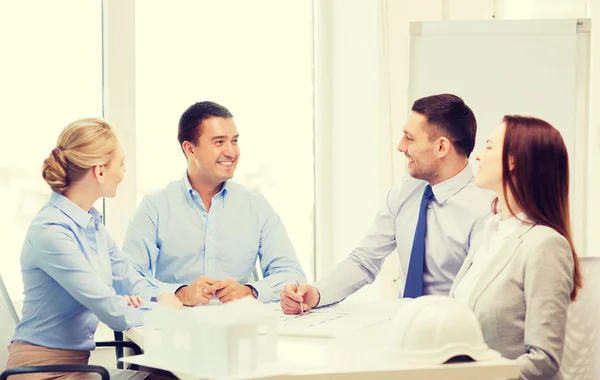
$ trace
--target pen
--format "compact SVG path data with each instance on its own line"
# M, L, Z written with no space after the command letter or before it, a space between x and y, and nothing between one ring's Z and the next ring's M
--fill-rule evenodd
M300 302L301 314L305 313L304 312L302 304L302 302ZM299 290L299 286L300 286L298 282L299 281L296 281L297 289L296 287L296 292L300 291Z

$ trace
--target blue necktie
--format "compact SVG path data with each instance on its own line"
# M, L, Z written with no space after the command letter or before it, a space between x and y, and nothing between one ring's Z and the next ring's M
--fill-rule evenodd
M418 220L414 236L405 287L404 292L404 298L415 298L423 295L423 279L425 248L425 239L427 223L427 211L428 205L434 196L431 186L427 183L422 197L420 206Z

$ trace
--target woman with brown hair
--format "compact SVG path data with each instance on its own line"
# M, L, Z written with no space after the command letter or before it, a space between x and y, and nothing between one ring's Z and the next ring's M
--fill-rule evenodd
M547 122L533 117L505 116L501 125L486 141L485 151L477 158L480 166L475 185L496 192L497 197L492 206L493 215L482 224L478 233L474 234L470 252L455 280L449 295L469 305L478 317L487 344L507 358L517 360L521 365L520 379L535 380L561 380L560 364L564 347L568 305L575 298L582 283L578 260L571 234L569 208L569 167L567 150L559 132Z
M52 190L50 198L33 220L27 232L21 255L21 263L24 291L23 318L17 327L9 348L8 368L31 366L68 364L87 364L91 350L95 349L94 335L100 320L114 330L121 331L143 325L143 312L137 307L155 297L160 302L181 308L179 300L172 294L159 295L158 289L137 272L121 252L102 224L102 215L92 206L100 197L114 197L118 186L124 176L124 153L113 129L104 119L82 119L69 124L61 133L55 147L43 164L42 175ZM16 378L37 379L81 379L93 375L78 373L43 373L11 376ZM111 371L114 379L151 379L149 373L128 371Z

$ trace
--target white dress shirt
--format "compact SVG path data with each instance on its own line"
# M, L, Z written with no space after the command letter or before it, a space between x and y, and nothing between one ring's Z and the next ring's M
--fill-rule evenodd
M529 220L524 213L520 213L516 216L501 221L501 214L499 213L485 221L482 233L484 234L483 241L476 250L472 263L462 280L458 283L454 292L454 298L467 304L481 274L485 272L485 268L496 259L507 239L519 226L525 223L529 223Z
M358 246L329 275L317 281L314 285L320 292L320 307L341 301L365 285L374 281L388 255L397 250L400 259L401 271L406 279L422 195L427 182L406 176L389 191L384 208L376 216L372 225ZM430 202L427 212L427 230L425 246L424 294L437 294L448 295L452 283L468 252L473 229L481 219L489 217L494 194L489 191L475 188L472 168L468 164L460 173L448 180L433 186L434 199Z

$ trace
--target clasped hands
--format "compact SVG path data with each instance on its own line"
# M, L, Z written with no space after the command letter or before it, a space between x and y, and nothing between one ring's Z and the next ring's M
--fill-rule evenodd
M227 303L244 297L253 295L251 286L240 284L232 279L222 280L216 280L207 276L201 276L188 285L177 290L175 296L186 306L194 306L200 304L208 304L215 295L221 303Z
M194 306L198 304L208 304L215 295L223 303L227 303L240 298L253 295L251 286L240 284L232 279L222 280L216 280L206 276L201 276L188 285L181 288L176 291L175 295L167 293L162 294L158 299L158 303L163 303L176 308L184 306ZM137 308L144 304L143 299L138 296L122 296L128 305Z

